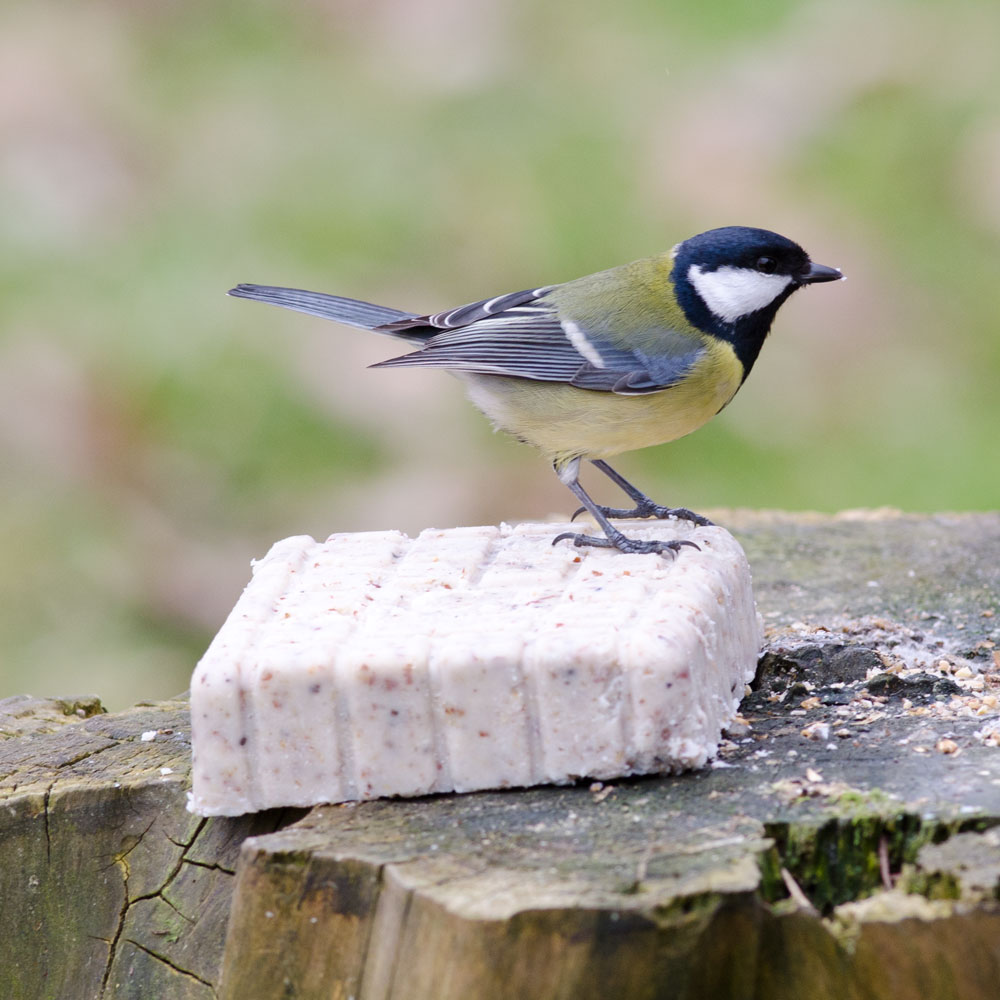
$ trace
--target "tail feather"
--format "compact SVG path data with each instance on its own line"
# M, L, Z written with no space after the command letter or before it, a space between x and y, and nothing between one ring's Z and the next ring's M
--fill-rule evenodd
M227 293L232 296L270 304L297 311L364 329L372 330L385 324L415 318L417 314L343 297L296 289L250 284L239 284ZM391 335L408 340L419 341L426 338L392 330Z

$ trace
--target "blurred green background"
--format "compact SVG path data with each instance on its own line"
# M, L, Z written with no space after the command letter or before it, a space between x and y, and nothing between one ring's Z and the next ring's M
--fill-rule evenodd
M496 293L574 277L655 252L713 225L744 224L773 228L803 243L818 261L844 268L849 281L800 294L784 309L748 386L718 420L687 440L625 457L620 468L658 498L698 509L738 506L823 509L887 505L916 510L995 508L1000 490L996 440L1000 414L1000 6L995 2L770 2L398 0L41 2L0 7L0 523L4 537L0 627L0 694L97 692L112 708L177 693L249 576L249 561L287 534L483 523L569 513L572 499L534 452L493 434L444 373L365 369L400 350L392 341L224 296L231 284L247 280L340 292L414 310L435 310Z

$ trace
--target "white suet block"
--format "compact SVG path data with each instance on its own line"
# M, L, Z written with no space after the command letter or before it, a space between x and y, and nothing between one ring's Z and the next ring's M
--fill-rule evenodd
M725 529L672 521L628 523L632 537L692 539L702 551L685 546L676 557L550 544L563 525L524 524L423 531L415 540L395 531L333 535L323 543L304 535L279 541L253 568L253 578L195 670L191 692L193 787L190 808L200 815L236 815L266 808L574 781L677 771L702 765L716 752L722 728L731 720L755 667L763 636L744 551Z

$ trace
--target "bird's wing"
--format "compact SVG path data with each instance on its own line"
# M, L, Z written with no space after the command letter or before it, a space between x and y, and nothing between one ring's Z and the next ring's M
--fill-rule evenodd
M526 304L534 303L554 286L547 286L539 288L524 290L474 302L434 314L417 316L411 315L380 325L379 332L395 333L422 328L433 328L427 332L432 334L438 331L466 327L475 322L509 311Z
M431 336L420 350L379 363L372 367L430 367L450 370L567 383L580 388L628 395L649 393L666 389L680 381L706 352L700 340L671 329L658 330L656 355L623 348L569 320L561 320L553 307L544 300L547 288L520 292L467 305L437 315L401 320L381 327L378 332L405 333L411 327L435 328L440 331Z

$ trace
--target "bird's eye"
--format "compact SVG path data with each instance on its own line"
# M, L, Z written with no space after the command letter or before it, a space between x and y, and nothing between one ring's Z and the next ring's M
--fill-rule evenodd
M756 269L760 272L766 274L773 274L777 268L777 262L774 258L767 256L760 256L756 262Z

